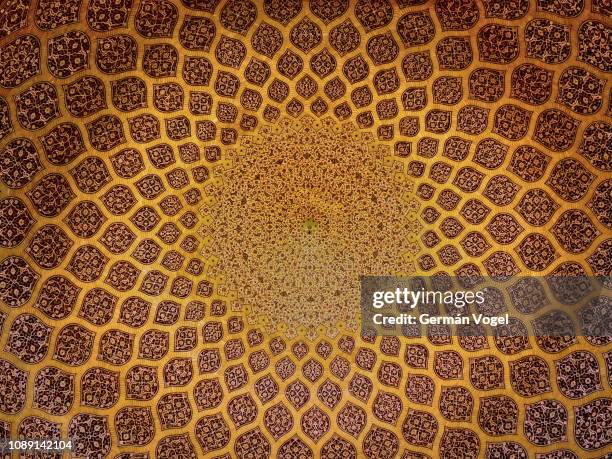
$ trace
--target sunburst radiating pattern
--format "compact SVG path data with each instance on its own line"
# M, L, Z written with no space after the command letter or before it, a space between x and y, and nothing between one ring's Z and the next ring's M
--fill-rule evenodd
M612 203L610 97L612 10L607 0L112 0L5 0L0 2L0 348L0 438L72 438L72 456L91 458L413 458L602 458L612 443L612 355L609 337L548 338L488 336L361 337L358 330L358 276L366 274L532 275L612 275ZM554 281L503 291L500 302L554 298Z

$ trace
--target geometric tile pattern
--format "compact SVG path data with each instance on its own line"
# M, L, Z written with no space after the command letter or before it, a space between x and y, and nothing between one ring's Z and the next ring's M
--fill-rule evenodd
M221 254L211 198L224 175L240 172L236 159L260 147L273 131L285 136L284 154L297 147L285 140L327 131L335 147L358 144L376 152L388 176L401 176L408 189L404 242L389 248L404 256L402 265L384 265L392 273L612 275L611 60L612 9L605 0L460 0L264 0L35 0L6 0L0 8L0 348L0 438L72 438L74 457L354 458L603 457L610 448L612 349L608 339L460 338L363 337L354 331L354 318L344 314L337 327L318 328L323 309L305 308L306 328L292 314L272 333L235 299L241 276L214 271L214 257ZM323 200L316 219L298 218L305 234L342 222L342 214ZM339 207L354 201L342 194L342 183L358 183L341 174L328 186ZM328 263L318 277L337 266Z

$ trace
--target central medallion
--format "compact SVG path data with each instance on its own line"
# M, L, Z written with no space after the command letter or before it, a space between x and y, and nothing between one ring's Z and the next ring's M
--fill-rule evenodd
M298 333L313 336L324 330L332 337L340 324L350 329L356 329L359 312L359 277L363 275L398 275L405 271L409 237L414 231L407 214L416 209L410 195L413 183L391 166L388 146L375 144L370 133L359 131L351 124L340 125L333 121L304 118L299 121L286 121L262 128L257 136L248 139L229 167L219 171L216 183L210 190L213 201L207 211L211 225L206 229L211 241L205 252L217 260L210 274L223 278L226 289L234 293L239 304L269 333L283 330L290 336Z

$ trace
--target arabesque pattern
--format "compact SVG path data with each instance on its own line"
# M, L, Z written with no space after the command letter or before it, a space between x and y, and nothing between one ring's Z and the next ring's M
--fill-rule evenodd
M350 305L358 274L419 273L462 275L612 275L612 102L610 95L612 8L607 0L4 0L0 2L0 256L0 438L73 438L73 457L102 458L411 458L602 458L609 452L612 441L612 350L609 338L360 337ZM515 303L554 294L527 282L511 286L499 301ZM511 327L532 327L517 321Z

